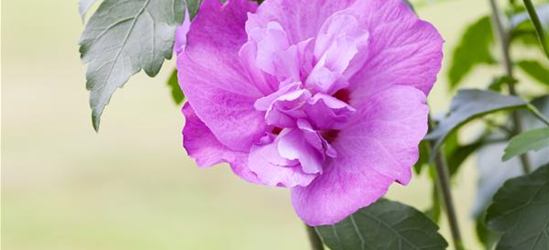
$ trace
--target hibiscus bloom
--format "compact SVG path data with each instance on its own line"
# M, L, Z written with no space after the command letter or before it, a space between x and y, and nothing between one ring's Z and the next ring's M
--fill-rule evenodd
M177 59L179 81L188 101L183 108L186 124L183 130L183 144L190 156L203 168L226 161L238 176L252 183L290 188L292 204L302 220L312 226L333 224L382 197L394 181L404 185L411 180L411 168L418 159L418 144L426 133L428 109L425 100L434 83L441 65L443 40L432 25L419 19L402 0L267 0L258 7L256 3L245 0L230 0L223 5L217 0L205 0L191 25L178 30Z

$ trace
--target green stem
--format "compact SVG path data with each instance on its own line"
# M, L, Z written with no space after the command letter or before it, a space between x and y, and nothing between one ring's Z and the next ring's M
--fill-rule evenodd
M463 242L461 236L460 229L455 208L451 191L450 182L450 176L447 164L446 163L444 154L443 150L439 149L437 150L432 147L431 143L427 142L427 146L429 155L435 154L435 161L434 161L436 177L436 183L435 183L443 202L443 207L445 210L448 220L455 250L464 250ZM436 126L429 115L428 119L428 123L431 131Z
M462 240L454 204L450 187L450 178L448 168L444 158L443 152L439 148L439 152L437 152L435 161L437 186L441 193L444 206L448 219L452 235L455 250L464 250L463 242Z
M539 17L533 4L531 0L523 0L525 6L532 22L538 36L540 42L545 53L545 54L549 59L549 50L547 41L545 36L544 33L543 27L540 21Z
M530 112L537 118L548 126L549 126L549 120L542 114L541 113L536 107L530 104L529 103L527 107Z
M310 225L305 225L306 227L307 232L309 240L311 245L311 249L314 250L324 250L324 248L323 244L314 227L308 226Z
M503 60L506 73L509 78L514 78L512 61L510 57L510 46L509 33L504 27L501 20L500 12L495 0L490 0L490 5L492 12L493 22L495 26L497 35L501 43L501 48L503 56ZM519 134L523 131L521 118L518 112L515 110L512 114L512 118L514 126L513 136ZM520 155L520 158L522 167L525 174L531 173L531 166L530 161L527 154ZM508 83L509 93L514 96L517 96L517 92L513 83Z

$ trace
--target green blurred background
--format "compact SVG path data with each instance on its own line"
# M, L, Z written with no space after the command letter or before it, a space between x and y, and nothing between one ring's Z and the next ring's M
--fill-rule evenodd
M95 133L92 128L84 77L85 68L80 62L77 43L83 25L78 14L77 0L1 0L2 156L2 248L6 250L116 250L236 249L241 250L308 249L304 227L293 211L287 190L252 185L240 180L224 165L208 169L198 169L181 146L181 130L184 123L179 107L173 103L166 81L174 65L173 60L166 63L160 75L152 80L141 73L131 79L124 89L118 91L104 114L100 133ZM466 26L488 11L488 1L471 0L443 2L418 8L419 15L434 24L445 37L445 65L430 99L433 111L439 113L447 110L449 99L446 74L449 56ZM470 159L453 182L455 197L466 245L471 249L479 249L470 215L477 178L474 159ZM425 171L422 176L416 176L407 188L394 184L387 197L424 209L430 206L431 185ZM497 71L481 67L466 79L466 86L483 88ZM441 217L442 231L447 240L451 240L445 217Z

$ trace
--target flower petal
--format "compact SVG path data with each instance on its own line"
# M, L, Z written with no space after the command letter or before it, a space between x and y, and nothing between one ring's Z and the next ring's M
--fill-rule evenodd
M257 55L256 62L257 66L265 72L273 75L277 75L276 67L272 59L277 52L284 51L288 49L290 45L287 39L287 35L279 24L274 22L270 22L265 29L255 28L248 33L251 40L257 44Z
M418 145L427 132L428 126L428 108L425 95L417 89L409 86L395 86L369 97L363 102L356 106L357 112L351 119L347 127L341 130L335 143L341 142L357 142L363 157L367 159L366 163L380 173L403 184L407 184L411 177L411 168L417 161L419 155Z
M190 16L189 12L187 8L185 8L185 15L183 23L178 27L177 27L175 35L175 42L173 50L176 56L183 52L185 47L187 43L187 34L190 28L191 21L190 20Z
M253 142L263 136L266 125L263 117L264 113L255 110L253 106L255 100L263 96L267 87L257 85L250 78L246 68L241 62L238 53L240 48L247 40L247 35L244 28L248 12L254 12L257 4L244 0L230 0L224 6L217 0L205 0L202 4L199 12L192 23L187 38L187 45L184 51L178 58L179 81L185 94L196 113L221 143L234 150L245 151L249 150Z
M349 118L355 110L354 108L350 106L346 103L331 96L321 93L317 93L309 100L308 104L310 104L305 107L305 111L308 116L309 121L314 125L315 129L321 130L338 129L347 122Z
M443 40L437 30L430 24L420 20L402 0L371 0L367 1L357 1L349 11L354 11L361 23L370 33L368 50L368 58L361 69L353 76L348 75L353 94L352 99L362 99L363 97L396 85L402 85L413 86L421 90L427 95L436 81L436 76L441 66Z
M315 48L315 58L319 59L326 56L325 66L334 72L343 73L347 68L352 59L356 56L359 50L366 52L368 51L366 47L368 44L369 34L368 30L363 29L362 25L358 21L353 15L336 13L326 20L319 32ZM360 57L366 57L366 53L361 53Z
M266 113L265 118L267 124L279 127L284 127L286 128L295 127L296 119L301 118L305 116L305 114L301 108L311 97L311 93L307 90L302 89L289 92L275 99L271 104L269 108Z
M187 101L182 110L186 120L185 126L183 130L183 144L189 156L196 160L197 164L201 167L209 167L220 163L227 162L236 174L245 180L252 183L259 183L257 176L247 167L248 154L234 151L221 144L201 120L198 118L190 104Z
M297 160L292 160L282 157L277 149L279 144L277 141L265 145L252 147L249 159L249 165L252 171L256 173L262 184L270 186L278 186L291 188L298 186L306 186L318 175L305 173Z
M298 160L301 165L301 169L308 174L316 174L322 172L323 154L318 150L318 146L312 145L309 142L306 138L304 132L296 129L297 130L292 130L287 133L281 134L278 143L277 148L279 155L287 159L292 160ZM318 145L322 142L318 141Z
M279 23L287 34L291 44L296 44L301 41L317 36L318 31L325 21L329 17L334 13L347 7L356 0L311 0L307 1L285 0L269 0L262 3L255 14L250 14L249 23L248 27L266 27L267 23L271 22L275 22Z
M342 129L332 143L337 153L337 157L329 159L324 168L324 173L306 187L297 187L292 190L292 202L299 216L308 224L313 226L331 224L338 222L359 209L372 203L384 195L391 183L395 180L403 184L407 184L411 177L411 168L418 159L418 145L427 131L427 120L428 108L425 102L425 95L415 88L407 86L396 86L387 90L368 97L359 105L355 106L357 110L348 127Z

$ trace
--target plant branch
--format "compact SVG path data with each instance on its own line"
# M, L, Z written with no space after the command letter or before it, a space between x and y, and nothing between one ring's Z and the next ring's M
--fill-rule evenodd
M510 55L510 34L503 25L499 9L496 4L495 0L490 0L490 5L492 12L493 23L496 27L497 35L501 43L501 48L503 56L503 60L506 73L508 77L514 78L513 68L512 61ZM523 130L521 117L517 111L512 112L512 118L514 126L514 135L520 134ZM519 156L521 161L523 170L525 174L531 173L531 166L530 161L527 154ZM508 83L509 93L514 96L517 96L517 92L513 83Z
M314 227L308 226L310 225L305 225L306 227L307 232L309 240L311 245L311 249L314 250L324 250L324 248L323 244Z
M439 148L438 151L433 151L438 149L433 148L429 141L425 141L427 145L429 155L436 154L434 163L435 167L436 179L436 185L443 202L443 206L446 212L451 232L455 250L464 250L463 242L461 236L459 225L457 218L457 214L455 209L452 195L450 185L450 177L448 167L445 160L445 156L443 150ZM430 114L428 117L428 123L431 131L435 128L435 124L432 120ZM428 164L431 166L433 164Z
M444 206L448 219L451 231L455 249L458 250L463 250L464 248L462 240L454 204L452 194L450 188L450 178L448 168L446 163L444 159L444 153L439 148L439 152L437 152L435 160L436 177L436 184L441 193Z
M513 78L513 73L512 62L510 58L510 34L503 25L500 12L495 0L490 0L490 5L492 12L492 17L493 25L495 25L496 35L500 40L504 66L505 67L505 71L508 77ZM510 95L517 95L513 84L508 84L509 88Z
M545 37L543 27L540 21L539 17L533 4L531 0L523 0L524 4L526 8L530 18L536 31L538 38L547 57L549 60L549 50L547 41Z

